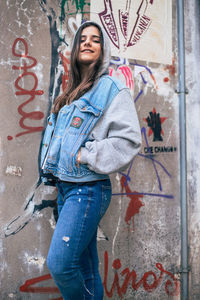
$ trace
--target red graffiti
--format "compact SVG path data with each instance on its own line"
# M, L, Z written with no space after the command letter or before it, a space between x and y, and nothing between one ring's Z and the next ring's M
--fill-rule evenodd
M167 77L166 77L162 80L166 83L167 82L169 82L169 78Z
M173 65L168 65L163 69L165 70L169 70L169 72L171 76L175 76L176 71L175 60L173 57L172 64Z
M69 67L70 63L69 56L70 52L66 51L66 56L64 55L60 52L59 54L62 61L62 62L64 69L64 73L62 77L62 90L64 91L67 87L68 82L69 78Z
M127 197L131 199L128 206L127 211L126 209L125 222L128 224L126 225L130 225L130 221L132 217L132 223L134 229L134 216L139 213L140 208L145 205L141 202L140 198L141 198L144 196L142 195L133 194L137 192L136 191L132 192L127 182L127 180L125 176L122 176L120 181L121 185L121 191L125 190Z
M46 286L48 287L35 286L35 284L46 281L51 280L52 278L50 274L49 274L41 276L37 277L36 277L26 281L21 287L20 285L20 291L22 292L29 293L33 293L44 294L42 293L51 294L60 294L59 289L56 287ZM52 299L53 300L63 300L63 298L61 297Z
M173 274L169 272L164 269L161 263L156 263L155 268L160 272L157 276L154 271L149 271L145 272L141 279L137 281L137 275L135 270L130 271L129 268L127 268L120 270L122 266L121 262L118 258L113 261L112 266L115 271L113 282L109 291L108 286L108 272L109 260L108 253L109 252L105 251L104 256L104 277L103 284L105 291L106 295L110 298L112 298L115 292L122 298L126 294L129 284L131 283L133 289L137 290L143 286L144 290L149 293L156 289L160 285L162 280L164 280L164 275L167 275L168 277L165 284L165 293L170 296L178 296L180 292L180 286L179 281L175 278ZM42 276L36 277L28 280L20 287L20 291L24 293L47 294L60 294L59 289L54 286L36 286L36 284L47 281L51 280L52 278L50 274L47 274ZM51 300L63 300L63 298L59 296L60 297ZM123 277L122 279L119 277ZM120 286L120 282L122 283Z
M20 127L26 130L17 134L16 133L16 137L26 134L38 132L43 130L43 127L38 127L26 125L25 122L27 119L34 120L40 120L44 118L44 114L42 112L38 111L27 112L24 110L25 106L34 100L35 96L39 96L43 94L43 90L37 90L38 83L38 79L35 73L29 70L37 65L37 60L33 57L28 55L28 45L26 41L22 38L17 38L14 42L12 48L12 54L15 56L20 58L20 66L15 65L11 68L14 70L18 70L22 72L18 77L15 82L15 86L17 90L15 94L18 96L27 96L29 97L26 101L19 105L18 110L19 114L22 116L19 122ZM23 88L25 78L29 78L33 80L33 86L28 89ZM10 140L13 138L11 136L7 136L8 140Z
M109 252L105 251L104 258L104 279L103 283L106 295L110 298L113 297L115 290L121 298L126 294L129 284L131 283L133 290L137 290L143 285L144 290L149 293L156 289L164 278L164 274L169 277L165 284L165 291L167 295L172 296L178 296L180 292L180 285L179 283L172 273L169 272L164 269L161 263L156 263L156 268L161 273L157 276L154 271L149 271L145 272L141 279L137 281L137 275L135 270L130 271L128 267L118 273L121 267L121 263L120 259L114 259L112 266L115 271L113 282L109 291L107 283L108 279L108 268L109 262L108 253ZM124 275L124 280L120 287L121 278L120 278L120 274L123 278Z
M152 116L152 120L148 119L148 117L146 118L144 118L144 120L150 128L149 129L148 134L149 138L153 133L153 131L155 135L155 130L160 130L161 135L164 135L164 132L161 126L162 126L162 125L165 121L168 118L166 117L160 117L160 116L159 112L158 115L155 108L154 107L152 112L150 112L150 116ZM159 140L163 140L161 139L156 139ZM158 129L156 127L157 125ZM155 138L154 140L156 140Z

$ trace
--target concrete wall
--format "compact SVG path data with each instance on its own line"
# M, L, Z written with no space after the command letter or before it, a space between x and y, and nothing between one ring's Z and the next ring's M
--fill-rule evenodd
M76 28L83 19L89 19L90 1L56 1L7 0L0 3L1 24L0 63L1 92L0 113L0 161L1 167L0 194L1 198L0 225L1 229L0 244L0 299L62 299L50 276L46 264L46 256L56 221L56 192L54 188L45 187L40 183L38 175L38 154L46 117L55 98L66 84L69 65L70 44ZM123 80L131 89L140 121L143 139L141 151L126 172L112 175L113 194L112 202L106 215L101 222L98 232L100 267L105 290L105 299L128 299L151 300L180 299L180 255L181 247L180 238L179 147L179 101L176 93L177 83L177 57L176 4L174 0L172 12L172 50L173 56L172 63L168 65L154 62L113 57L110 68L111 74ZM199 277L200 273L199 256L200 239L198 235L200 218L198 201L200 185L198 181L199 175L198 139L199 127L199 89L197 76L199 65L199 2L191 1L186 3L185 11L186 33L186 54L187 86L189 93L187 97L188 185L190 257L191 272L190 277L190 299L200 299ZM157 117L157 122L151 126L151 112Z

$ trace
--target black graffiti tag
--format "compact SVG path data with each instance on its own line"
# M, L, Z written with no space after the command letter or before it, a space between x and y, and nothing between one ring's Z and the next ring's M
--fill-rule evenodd
M149 116L146 119L148 126L149 127L150 127L154 135L153 141L163 141L163 139L161 135L162 129L161 125L161 121L160 114L155 111L151 112L149 112Z

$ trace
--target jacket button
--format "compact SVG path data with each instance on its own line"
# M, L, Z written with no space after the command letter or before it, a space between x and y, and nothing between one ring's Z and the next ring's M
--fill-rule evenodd
M46 147L49 145L45 144L43 145Z
M52 122L48 122L48 123L51 127L52 123Z

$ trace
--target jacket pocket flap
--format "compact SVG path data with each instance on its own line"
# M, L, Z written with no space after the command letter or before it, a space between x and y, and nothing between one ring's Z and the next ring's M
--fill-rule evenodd
M82 101L78 103L74 103L77 108L82 112L84 112L91 113L97 117L100 115L101 111L98 109L90 105L88 105L83 101Z

